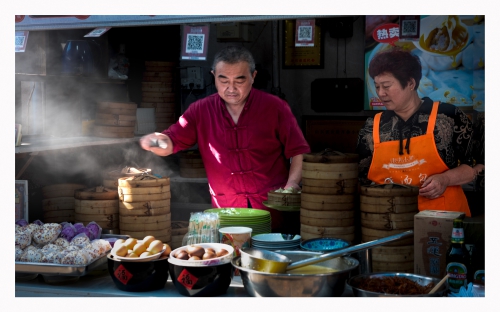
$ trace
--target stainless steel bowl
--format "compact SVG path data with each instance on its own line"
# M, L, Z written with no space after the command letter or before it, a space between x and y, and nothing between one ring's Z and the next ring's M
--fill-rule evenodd
M241 266L241 257L239 256L232 259L232 265L239 270L244 287L250 296L259 297L331 297L340 296L344 293L345 282L349 276L352 270L358 267L359 263L356 259L349 257L342 257L336 258L315 264L316 265L339 270L335 272L319 274L291 274L271 273L261 272L245 268ZM285 256L293 261L298 261L322 255L322 253L316 252L283 250L276 252Z
M370 278L395 277L402 277L407 278L418 283L423 286L427 286L429 283L433 283L435 285L440 282L440 279L426 276L409 273L384 272L382 273L374 273L362 274L351 277L347 282L347 283L352 289L354 296L359 297L440 297L445 296L447 288L447 283L445 283L433 294L411 295L404 295L388 294L380 292L374 292L361 289L358 287L365 279Z

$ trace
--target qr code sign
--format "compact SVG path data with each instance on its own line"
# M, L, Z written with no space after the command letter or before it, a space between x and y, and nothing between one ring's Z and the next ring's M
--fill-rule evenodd
M24 36L15 36L15 47L23 47L25 42L25 38L27 37Z
M203 34L187 34L186 54L187 53L203 53L205 35Z
M298 26L298 41L308 41L312 40L312 26Z
M404 36L413 36L417 35L417 34L418 28L417 30L418 25L418 21L416 20L403 20L401 24L401 35Z

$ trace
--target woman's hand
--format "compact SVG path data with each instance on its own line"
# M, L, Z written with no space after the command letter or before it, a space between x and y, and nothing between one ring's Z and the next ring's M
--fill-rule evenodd
M433 199L437 198L443 194L446 189L449 185L450 181L448 177L444 174L437 174L427 178L422 185L419 191L419 195L420 195L429 199Z
M146 151L150 151L159 156L167 156L173 153L173 145L171 139L167 135L160 133L156 132L154 133L148 134L142 137L139 142L140 146Z

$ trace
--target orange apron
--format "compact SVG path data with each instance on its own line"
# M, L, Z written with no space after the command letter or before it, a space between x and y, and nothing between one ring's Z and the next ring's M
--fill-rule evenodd
M374 146L372 161L368 174L368 179L378 184L391 183L410 185L421 187L427 177L447 171L449 168L440 157L435 144L433 132L436 120L439 102L434 102L429 119L427 130L425 135L414 137L411 138L411 153L403 155L399 155L399 140L380 143L380 135L379 130L381 113L376 114L374 118L373 134ZM419 195L418 198L418 207L420 211L425 210L438 210L464 212L467 216L471 216L466 197L460 184L452 186L448 186L443 194L439 197L435 199L429 199Z

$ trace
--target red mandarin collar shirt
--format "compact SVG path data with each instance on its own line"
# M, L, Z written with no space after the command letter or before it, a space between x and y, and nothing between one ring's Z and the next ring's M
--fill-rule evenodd
M267 192L284 187L288 179L289 165L289 158L311 151L288 104L283 100L275 96L253 88L238 120L238 124L234 123L223 101L217 93L192 103L176 123L163 132L173 140L174 153L192 147L197 143L206 169L213 207L248 207L247 199L253 208L265 208L262 202L267 200Z

